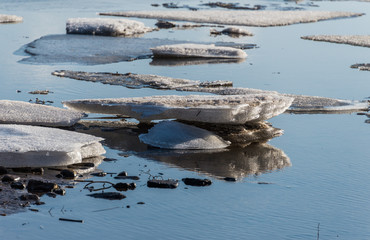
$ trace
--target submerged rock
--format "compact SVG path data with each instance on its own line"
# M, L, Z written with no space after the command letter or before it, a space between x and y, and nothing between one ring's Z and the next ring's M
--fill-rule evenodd
M23 20L23 18L15 15L10 15L0 14L0 23L15 23L22 22Z
M228 147L230 144L230 142L225 141L220 137L215 134L204 129L189 125L173 121L162 121L149 130L148 134L143 134L139 136L140 140L145 143L152 146L167 149L219 149Z
M314 35L310 36L305 36L301 37L302 39L309 40L319 41L330 42L334 43L347 44L355 46L370 47L370 35Z
M150 28L145 26L144 23L137 21L125 19L119 19L97 18L72 18L67 20L66 26L66 30L67 34L89 34L93 35L114 36L129 36L141 34L148 32L153 30Z
M178 181L176 180L171 179L165 180L157 179L147 180L147 187L152 188L166 188L173 189L178 187Z
M138 11L114 12L100 13L100 15L132 17L147 18L162 19L184 21L190 21L204 23L206 23L252 26L260 27L279 26L301 23L316 22L322 20L362 16L364 13L340 12L318 11L242 11L202 10L197 11Z
M104 139L95 137L90 135L74 132L58 129L32 126L18 125L8 125L0 124L0 137L2 140L0 147L0 165L13 168L22 167L64 166L81 162L83 158L88 158L104 154L105 150L99 142Z
M211 45L197 44L177 44L173 45L165 45L156 47L151 49L153 53L154 57L167 58L185 58L189 57L214 58L223 58L242 59L247 57L247 55L243 50L227 47L219 47L212 44Z
M191 121L214 123L235 124L243 124L247 122L256 122L268 119L278 115L284 112L289 107L294 98L270 94L262 95L244 95L222 96L191 95L187 96L158 96L130 98L108 99L91 99L66 101L62 103L67 107L82 111L94 113L113 114L119 114L129 116L142 121L146 121L160 119L175 119Z
M121 200L127 197L121 193L115 192L101 192L103 193L98 193L88 194L87 196L93 197L95 198L99 198L111 200Z
M0 123L15 124L33 125L52 126L71 126L85 116L83 113L55 107L42 105L38 104L34 104L26 102L7 100L0 100Z

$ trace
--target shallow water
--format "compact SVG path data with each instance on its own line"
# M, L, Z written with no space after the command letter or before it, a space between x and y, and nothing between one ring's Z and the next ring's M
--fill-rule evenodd
M139 141L135 132L103 132L96 130L90 133L106 138L106 156L118 161L104 162L98 168L108 172L126 171L131 175L141 174L136 190L125 192L126 199L119 201L98 200L87 196L88 191L82 189L85 184L78 184L75 189L67 189L67 196L54 198L44 197L45 205L37 206L39 212L24 212L0 218L0 233L3 239L46 239L57 238L82 239L87 238L96 239L117 237L135 239L316 239L319 227L320 239L370 239L370 186L369 182L370 154L367 117L354 114L312 115L283 114L270 120L274 127L284 129L284 135L269 142L273 149L289 158L289 164L284 164L277 170L270 170L262 160L246 161L245 166L234 160L242 155L242 150L229 153L210 153L207 160L207 154L181 154L158 158L161 152L152 150ZM320 7L304 7L308 10L330 10L364 12L368 15L357 18L331 20L315 23L293 25L284 27L262 28L247 27L255 36L236 39L225 36L209 36L209 28L199 28L188 30L163 30L146 34L144 38L165 38L190 41L231 41L257 44L259 48L246 50L248 57L245 62L175 66L151 64L151 59L90 66L72 63L30 64L17 62L26 57L13 54L24 45L45 35L65 33L65 21L71 17L96 17L96 12L126 10L160 10L149 5L155 1L141 1L126 3L115 0L103 1L21 1L1 0L0 13L24 16L24 23L0 25L0 98L26 101L37 98L54 101L54 106L62 106L60 101L81 98L127 97L172 94L190 94L186 92L162 91L150 89L132 89L51 76L52 71L64 69L68 70L152 74L195 80L233 80L234 86L273 90L285 93L313 95L354 100L361 100L370 96L369 72L363 72L349 68L352 64L369 62L370 49L345 45L301 40L301 36L315 34L354 34L369 35L370 3L362 2L314 2ZM174 190L152 189L145 187L148 169L153 176L163 172L163 178L204 177L212 178L213 184L209 187L201 188L180 186ZM246 1L240 3L287 6L295 6L294 2L270 1ZM225 172L246 173L236 182L226 182L220 179ZM58 221L59 217L83 219L84 224ZM46 89L54 92L48 95L31 95L26 92ZM252 164L255 169L260 166L262 171L249 175ZM139 19L153 28L155 20ZM197 6L198 2L192 0L185 4ZM104 180L119 182L108 176ZM140 201L144 201L145 205L136 205ZM256 151L255 156L262 156Z

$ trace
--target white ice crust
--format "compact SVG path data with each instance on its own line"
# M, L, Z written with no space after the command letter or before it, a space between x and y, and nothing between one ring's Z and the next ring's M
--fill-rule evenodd
M34 167L57 166L64 166L81 162L85 158L95 157L105 153L105 150L99 142L103 140L102 138L80 133L52 128L34 126L20 125L0 124L0 166L11 167Z
M23 18L15 15L8 15L0 14L0 23L13 23L22 22L23 20Z
M149 130L148 134L143 134L139 136L140 140L145 143L152 146L167 149L220 149L228 147L230 144L230 142L225 141L220 137L209 131L193 126L173 121L162 121Z
M350 17L354 17L363 15L362 13L342 12L318 11L250 11L210 10L185 11L134 11L116 12L100 13L100 15L147 18L186 21L190 21L202 23L209 23L231 25L238 25L262 27L275 26L280 26L301 23L315 22L328 19Z
M370 35L314 35L310 36L304 36L300 38L307 40L322 41L336 43L343 44L347 44L355 46L370 47Z
M72 18L67 20L66 26L66 30L68 34L90 34L94 35L117 36L121 35L123 36L127 36L146 33L153 30L150 28L145 26L144 23L137 21L125 19L120 19L98 18Z
M242 59L247 57L247 54L242 50L229 47L219 47L212 44L208 45L200 44L176 44L172 45L165 45L156 47L151 49L153 53L154 57L192 57L215 58L225 58Z
M63 109L51 106L48 106L19 101L4 100L0 100L0 123L17 124L31 125L48 126L71 126L81 119L84 115L83 113L66 109Z
M190 121L229 124L243 124L247 122L254 122L266 120L282 113L291 105L293 98L272 94L268 95L266 94L254 95L213 96L196 95L182 96L173 95L165 96L140 97L132 98L104 99L94 99L74 100L62 102L66 107L81 111L93 113L114 114L126 115L142 121L146 121L164 119L176 119Z

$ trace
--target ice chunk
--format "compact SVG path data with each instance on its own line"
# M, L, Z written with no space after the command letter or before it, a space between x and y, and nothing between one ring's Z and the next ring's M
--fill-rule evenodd
M247 122L255 122L265 120L273 117L282 113L289 107L293 100L293 98L276 95L272 94L268 95L244 95L222 96L207 96L201 95L179 96L174 95L170 96L158 96L130 98L106 99L92 99L65 101L64 105L70 108L82 111L94 113L115 114L126 115L142 121L148 121L158 119L176 119L190 121L231 124L243 124Z
M156 47L151 49L153 53L154 57L175 57L179 58L188 57L216 58L225 58L242 59L247 57L247 55L243 50L227 47L217 47L213 44L209 45L197 44L177 44L173 45L165 45Z
M64 166L81 162L83 158L88 158L104 154L105 150L99 142L103 140L102 138L80 133L58 129L42 127L21 125L16 125L0 124L0 137L1 141L0 150L0 166L11 167L35 167L58 166Z
M155 75L148 75L128 73L124 74L117 73L97 72L84 72L72 71L60 70L52 73L52 75L62 77L66 77L74 79L95 82L100 82L104 84L117 85L124 86L130 88L140 88L147 87L145 88L164 89L179 89L187 87L213 87L228 86L232 86L232 81L221 81L203 82L192 80L174 78Z
M258 27L279 26L301 23L315 22L322 20L341 18L362 16L364 13L342 12L318 11L247 11L209 10L189 11L185 11L137 11L115 12L100 13L100 15L131 17L162 19L182 21L190 21L204 23L208 23L234 25L254 26Z
M253 34L247 30L241 28L235 27L228 27L230 28L226 28L221 31L217 31L216 29L212 29L210 30L211 34L222 34L229 35L233 37L246 36L253 36Z
M13 23L22 22L23 20L23 18L15 15L8 15L0 14L0 23Z
M347 44L355 46L370 47L370 35L321 35L314 35L310 36L304 36L300 38L307 40L321 41L330 42L334 43Z
M232 177L241 180L249 175L257 175L285 168L291 166L291 162L288 156L283 151L268 144L252 144L244 148L233 148L222 151L223 150L166 150L162 149L145 151L147 152L135 153L140 157L152 160L156 160L162 162L188 170L195 171L215 177L223 178L228 177Z
M169 149L220 149L228 147L231 143L225 141L220 137L209 131L193 126L174 121L162 121L149 130L148 134L143 134L139 136L140 140L145 143L152 146L160 148Z
M20 124L31 125L54 126L70 126L74 124L86 115L83 113L55 107L18 101L4 100L0 100L0 123L5 123Z
M350 67L352 68L356 68L360 70L361 71L370 71L370 63L364 63L362 64L355 64Z
M87 34L109 36L129 36L141 34L148 32L153 30L150 28L145 26L144 23L137 21L125 19L120 19L98 18L72 18L67 20L66 27L67 34Z

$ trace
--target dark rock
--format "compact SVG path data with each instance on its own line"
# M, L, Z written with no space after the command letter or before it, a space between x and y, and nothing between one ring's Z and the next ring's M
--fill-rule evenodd
M230 177L225 177L224 180L227 181L232 182L236 182L236 178Z
M126 208L130 208L130 205L127 205Z
M8 171L5 167L1 166L0 167L0 175L8 174Z
M34 204L37 205L45 205L45 202L39 201L38 201Z
M31 180L33 179L29 180L27 187L27 190L30 192L39 193L43 193L50 192L55 189L58 189L59 187L57 184L53 183L45 182L37 180Z
M127 172L125 171L123 171L117 174L119 175L116 176L128 176Z
M53 192L54 193L58 195L64 196L66 193L65 189L59 188L58 189L54 189Z
M113 178L118 179L122 179L133 180L137 180L141 179L137 176L117 176Z
M167 29L176 27L176 25L170 22L161 20L157 20L159 21L155 24L158 28Z
M60 173L63 177L63 179L72 179L76 178L77 174L77 172L73 170L71 170L65 169L60 172Z
M59 175L58 173L55 177L59 178L63 178L63 175L59 173Z
M96 198L108 199L109 200L120 200L126 198L126 196L120 193L116 192L101 192L103 193L98 193L88 194L88 196Z
M130 183L129 188L131 190L137 189L136 188L136 183Z
M90 175L98 177L103 177L107 175L107 173L103 172L99 172L95 173L91 173Z
M136 184L134 183L120 183L122 182L115 184L113 186L117 191L121 191L134 190L136 188Z
M140 205L144 205L146 203L144 202L139 202L136 204Z
M22 168L15 168L11 169L15 172L24 173L29 173L37 175L43 175L44 173L44 169L42 168L37 168L26 167Z
M113 161L117 161L117 159L113 158L104 158L103 161L109 162Z
M22 190L25 189L25 184L24 184L21 182L12 182L11 184L11 188L16 189Z
M57 194L53 192L49 192L45 194L48 196L54 198L56 198Z
M178 185L178 180L169 179L167 180L163 180L153 179L148 181L147 182L147 186L151 188L171 188L169 189L177 188L179 184Z
M34 194L25 194L20 196L20 200L25 201L34 201L38 202L40 201L40 197L38 195Z
M186 185L197 186L208 186L212 184L211 180L207 179L188 178L183 178L182 180Z
M2 181L2 182L7 183L18 181L20 180L20 177L12 175L7 174L3 176Z

